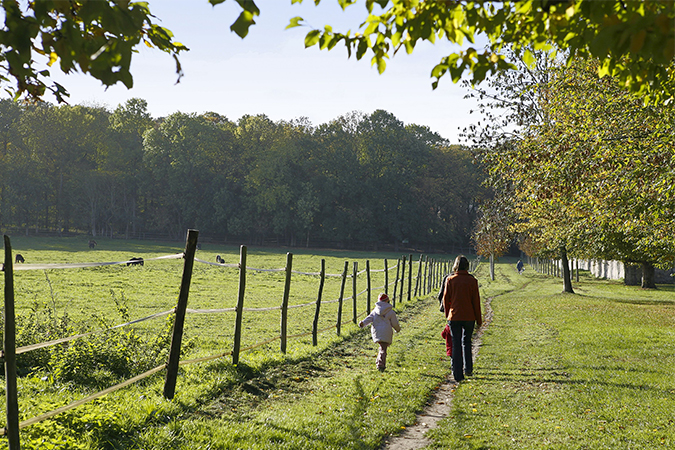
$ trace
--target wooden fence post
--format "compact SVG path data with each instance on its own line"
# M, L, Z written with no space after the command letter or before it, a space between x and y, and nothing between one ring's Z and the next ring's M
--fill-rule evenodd
M165 398L170 400L174 397L180 358L181 346L190 286L196 248L199 234L198 230L188 229L184 254L184 267L178 301L175 312L175 316L170 351L167 367L167 371L163 393Z
M418 263L418 272L416 281L415 286L414 296L417 297L418 295L419 290L421 286L422 274L422 262L423 256L421 253L420 256Z
M401 262L400 257L397 261L396 266L396 276L394 284L394 291L392 299L392 306L395 307L396 305L397 292L398 288L400 272L400 264Z
M241 334L243 311L244 298L246 282L246 271L247 247L243 245L240 247L239 278L238 300L236 310L236 317L234 338L233 351L232 355L233 357L233 364L237 365L239 361L239 354L241 346Z
M371 277L369 260L366 260L366 264L367 286L367 296L366 313L369 314L371 310Z
M292 269L292 261L293 255L289 252L287 256L286 266L285 270L286 274L281 310L281 352L285 354L287 347L287 325L288 307Z
M358 262L354 261L353 264L353 272L352 289L353 295L352 293L353 319L353 323L357 325L357 282Z
M412 284L412 273L413 267L412 258L413 254L409 254L409 267L408 288L408 294L407 299L410 303L411 300Z
M436 290L440 287L442 276L444 262L443 260L439 260L438 265L436 280Z
M427 256L427 267L425 268L424 287L424 293L428 295L430 291L431 293L431 269L433 268L433 264L432 259Z
M14 301L13 268L11 245L9 236L4 235L4 245L5 249L4 266L5 277L4 298L4 345L3 354L5 370L6 386L6 432L8 439L8 445L10 450L20 450L20 444L19 421L18 402L18 396L16 372L16 331Z
M429 292L432 293L435 285L435 280L437 265L436 259L435 258L431 258L430 263L430 267L429 288Z
M401 278L400 296L400 301L402 304L404 300L405 284L405 280L406 266L407 260L406 256L402 257Z
M388 266L387 259L384 259L384 273L385 277L384 288L384 292L387 296L388 294Z
M427 277L429 276L428 271L429 273L429 256L425 256L424 259L424 280L423 278L424 283L422 286L423 288L422 295L427 295L429 292L427 288L430 285L427 281Z
M339 336L341 333L341 327L342 315L344 292L348 268L348 261L345 261L344 269L342 275L341 285L338 303L337 327L337 335Z
M322 295L324 286L325 278L325 259L321 259L320 279L319 288L317 297L315 315L313 323L313 346L318 346L318 325Z

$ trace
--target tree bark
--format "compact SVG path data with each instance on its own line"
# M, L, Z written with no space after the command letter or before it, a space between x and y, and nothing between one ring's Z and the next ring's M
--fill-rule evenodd
M642 268L642 283L641 287L644 289L656 289L655 278L655 269L653 263L645 261L641 262Z
M561 260L563 272L563 281L564 287L563 292L568 293L574 293L571 280L571 272L569 266L569 262L565 245L560 247Z

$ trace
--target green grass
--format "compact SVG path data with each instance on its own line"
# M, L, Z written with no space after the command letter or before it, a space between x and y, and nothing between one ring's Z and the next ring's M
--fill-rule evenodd
M280 354L278 340L243 354L239 367L233 368L228 357L209 364L182 367L176 398L170 403L162 398L163 378L158 376L22 431L24 448L39 448L43 439L69 447L101 448L112 442L114 447L167 448L173 446L174 432L163 438L167 426L181 428L180 434L190 435L184 448L190 448L203 437L188 431L216 425L203 419L214 414L238 417L227 427L237 429L241 420L239 411L255 408L262 398L277 402L287 397L283 394L303 380L309 383L308 374L325 373L342 365L326 354L341 345L353 346L353 350L335 350L351 353L370 363L365 373L371 375L375 349L367 334L349 323L342 326L342 336L336 336L334 328L319 334L319 347L312 347L310 336L289 340L287 355ZM166 261L149 261L142 267L108 266L99 268L16 272L15 282L18 313L22 315L39 308L50 308L58 317L69 316L72 323L98 328L122 321L118 310L122 304L132 319L175 306L182 269L182 260ZM22 253L30 263L55 262L120 261L133 256L148 258L179 252L182 248L169 245L151 246L144 242L99 240L97 250L88 250L84 241L51 239L13 239L13 251ZM46 369L20 379L20 412L23 420L76 400L102 386L58 383ZM189 308L228 308L236 305L238 270L196 264L191 287ZM186 358L225 352L231 349L235 313L215 315L187 315L186 340L192 344ZM357 260L361 271L367 257L373 270L383 269L383 258L388 258L391 267L397 255L348 252L295 252L293 269L298 271L318 272L321 259L326 259L326 273L340 274L349 259L349 274L353 269L352 261ZM279 306L282 298L284 273L248 271L245 307ZM242 347L279 335L279 311L245 312ZM318 277L293 274L290 305L314 302L318 291ZM285 252L280 250L250 249L247 266L264 269L280 268L285 265ZM311 307L289 309L289 335L310 331L315 309ZM196 256L212 262L219 253L227 262L238 263L239 248L207 246ZM335 324L337 303L322 305L319 329ZM324 289L324 302L336 299L339 293L340 278L328 277ZM318 358L325 358L329 367L297 372L296 367L303 367ZM165 324L161 319L154 325L135 325L137 329L148 331L148 338ZM374 297L384 282L384 275L377 271L373 276ZM343 308L343 321L349 321L352 315L352 301L346 301ZM358 304L358 317L366 315L366 299L361 295ZM357 291L365 290L365 276L360 276ZM346 285L345 297L352 295L351 278ZM272 384L267 380L271 376L278 380ZM390 271L390 283L396 271ZM267 393L272 385L275 391Z
M539 448L572 449L672 448L675 444L675 375L675 292L668 286L652 292L593 278L584 273L573 295L561 295L562 282L528 271L520 277L515 270L515 260L504 259L497 267L497 280L489 281L487 263L480 266L477 273L483 299L491 298L495 316L485 334L473 377L457 387L450 414L432 434L432 448L486 449ZM410 425L451 369L440 335L444 322L432 295L396 307L403 328L390 348L387 371L380 373L374 369L376 349L369 332L347 323L338 338L334 331L321 334L318 347L311 347L311 337L289 340L289 354L281 355L277 341L244 353L237 368L226 357L209 363L181 366L175 398L170 402L162 398L163 374L158 375L22 431L22 448L143 449L273 448L378 449L386 435L395 434ZM178 260L131 268L49 271L58 309L88 321L92 308L117 315L109 294L86 300L93 292L110 290L109 283L117 283L115 295L127 298L133 318L175 303L182 266ZM90 387L55 382L42 372L20 379L20 412L25 419L83 397ZM197 264L189 307L228 307L236 302L236 284L229 280L228 270ZM119 242L100 243L99 250L75 252L64 255L59 243L46 240L43 248L23 252L45 259L72 258L81 262L171 253L182 249L168 245L155 248L145 242L115 250L102 248ZM196 342L192 356L230 349L228 317L189 315L185 332ZM246 306L279 305L283 288L283 274L257 273L249 278ZM316 272L322 257L327 259L329 273L340 273L346 260L376 260L393 255L339 252L322 254L297 252L293 269ZM245 343L255 343L278 334L279 311L246 315L252 321L245 329ZM314 278L294 275L291 304L316 300L317 284ZM250 250L248 267L277 268L284 266L284 251ZM33 300L53 301L44 275L38 272L20 288L33 293ZM201 249L197 256L210 261L219 253L230 262L238 261L238 248ZM327 283L325 298L336 298L339 285ZM351 304L345 304L345 318L351 317ZM349 282L345 294L352 295Z
M176 304L183 270L183 260L146 261L144 266L127 267L123 265L81 269L35 271L17 271L15 275L16 305L17 313L22 314L38 307L48 307L59 316L67 315L74 323L100 329L102 318L110 325L122 322L116 302L123 304L132 320L173 308ZM99 246L89 251L86 238L17 238L12 240L13 253L22 253L29 263L59 263L124 261L133 256L141 256L147 259L181 252L183 248L178 242L152 245L144 241L129 241L98 239ZM194 309L231 308L237 305L239 270L196 263L193 270L188 307ZM353 270L353 261L359 262L358 271L364 270L366 258L371 262L373 291L384 285L384 259L388 259L389 267L393 266L400 255L383 253L347 252L334 251L321 253L299 249L288 249L294 253L293 271L317 273L321 266L321 259L326 259L326 274L342 274L345 261L349 261L349 275ZM234 331L235 313L193 314L188 315L185 338L195 344L192 357L222 351L225 342L231 349ZM281 272L262 272L251 270L247 272L247 284L244 308L279 307L282 302L285 275ZM270 339L279 333L279 311L245 313L246 326L242 338L242 348ZM289 302L290 306L316 302L319 277L293 274ZM286 258L284 249L249 249L247 267L261 269L279 269L285 266ZM314 318L314 306L290 309L287 334L294 335L309 332ZM213 263L219 254L230 264L239 263L239 247L205 244L195 257ZM329 303L322 306L318 327L323 330L336 322L338 303ZM323 301L337 300L340 289L340 278L327 276L323 293ZM164 321L156 320L135 327L151 336L159 332L164 325ZM358 316L366 315L367 305L365 294L358 297ZM343 304L343 321L351 318L353 313L351 300ZM365 274L358 277L357 294L367 288ZM311 336L294 341L301 347L311 346ZM353 295L350 278L345 287L345 298ZM389 283L393 282L397 271L389 270ZM370 300L374 303L377 291Z
M675 365L675 295L672 286L648 291L586 276L575 285L576 295L560 294L561 284L559 279L546 278L530 271L522 277L523 288L493 298L495 318L484 338L474 378L457 389L451 414L433 434L435 441L433 448L481 449L538 449L542 448L571 449L584 448L595 449L671 448L675 445L675 376L672 370ZM510 268L502 266L500 272L501 279Z

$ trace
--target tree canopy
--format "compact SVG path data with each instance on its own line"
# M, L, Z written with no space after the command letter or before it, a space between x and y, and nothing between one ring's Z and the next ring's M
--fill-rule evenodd
M0 228L29 233L77 232L118 237L181 237L187 228L198 228L204 238L303 245L320 242L332 246L374 248L406 241L418 247L467 248L477 201L484 191L468 150L450 145L425 127L404 123L382 109L367 115L354 112L315 127L304 119L274 122L264 115L244 116L235 122L215 113L195 114L175 113L160 119L150 118L145 100L131 99L112 111L99 107L17 103L7 99L0 101Z
M443 76L449 75L455 83L468 73L474 85L484 80L487 73L514 67L503 55L506 48L523 49L528 64L534 60L530 48L537 50L555 49L565 53L569 62L578 57L590 57L602 61L597 70L600 76L611 75L633 91L646 96L672 98L675 93L675 3L668 1L535 0L494 2L485 0L469 1L423 0L366 0L367 16L356 33L334 31L328 24L323 30L315 29L307 33L305 46L317 45L322 49L331 49L341 42L360 59L368 53L380 72L385 70L387 60L402 48L410 54L421 40L433 43L443 40L460 45L466 40L474 45L478 36L485 36L489 41L488 48L479 50L471 46L445 56L431 71L434 88ZM296 16L288 26L303 25L303 19ZM353 0L338 0L344 8L357 2Z
M553 65L535 78L541 82L509 87L513 99L525 90L534 96L543 120L530 121L508 141L482 151L481 156L489 170L492 185L501 193L508 187L519 221L517 229L528 236L528 248L536 254L555 253L568 250L577 257L612 259L642 264L645 268L658 264L671 267L675 254L672 236L675 231L673 192L675 117L675 106L672 102L660 101L647 105L621 87L620 82L611 76L599 78L597 74L598 61L578 58L569 65Z
M92 76L108 87L121 81L128 89L134 85L130 67L132 55L138 45L142 43L168 53L175 59L177 75L180 79L181 69L177 54L188 49L174 39L171 31L156 24L146 2L131 2L127 0L46 0L23 2L11 0L2 2L0 9L4 15L4 25L0 33L0 79L6 91L16 97L27 95L33 98L41 98L49 89L61 103L68 94L66 88L58 83L51 83L49 69L39 70L38 57L50 67L57 64L64 73L79 70Z
M515 68L502 52L507 47L524 48L526 60L533 60L529 48L537 50L553 48L566 54L569 62L576 57L591 57L600 60L597 70L599 75L610 75L633 91L650 98L672 98L675 92L675 1L650 1L536 0L495 2L486 0L466 1L431 0L323 0L337 1L343 9L358 3L365 6L364 19L351 30L337 32L331 25L307 31L304 44L330 50L341 44L358 59L368 56L380 72L384 71L388 60L402 49L410 54L421 41L435 42L444 41L462 45L467 41L471 44L448 54L431 69L434 87L446 75L456 82L466 75L476 84L495 71ZM49 88L61 102L67 94L66 88L56 83L49 85L49 70L38 70L35 59L41 57L51 66L57 63L64 72L79 70L99 79L106 87L120 82L131 88L133 81L130 66L133 50L142 43L168 53L175 59L179 79L181 72L178 54L188 48L175 40L170 30L156 24L147 3L124 0L41 0L20 6L19 1L2 1L5 22L0 37L0 79L14 96L28 95L40 99ZM254 0L236 0L242 11L229 28L243 38L261 12ZM289 27L306 25L301 16L289 19ZM485 36L489 43L488 48L475 48L477 38ZM215 6L227 0L207 0ZM289 0L300 4L304 0Z

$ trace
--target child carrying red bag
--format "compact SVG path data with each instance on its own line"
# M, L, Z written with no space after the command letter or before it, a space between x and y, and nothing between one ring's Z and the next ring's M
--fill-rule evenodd
M447 356L452 356L452 340L450 326L446 323L445 327L442 332L441 336L446 342L446 352ZM446 274L442 281L440 290L438 296L439 303L440 307L439 308L440 312L444 312L443 298L444 294L444 290L446 281L449 275Z
M446 352L447 356L452 356L452 339L450 327L447 323L441 334L441 337L445 339L446 345Z

